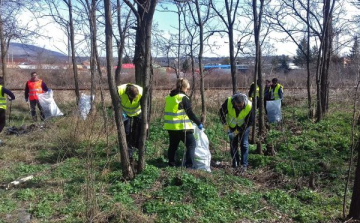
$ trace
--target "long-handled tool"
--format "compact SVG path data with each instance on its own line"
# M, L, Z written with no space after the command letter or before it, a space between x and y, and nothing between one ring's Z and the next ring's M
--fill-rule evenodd
M10 99L9 113L9 126L11 122L11 118L12 104L12 100Z

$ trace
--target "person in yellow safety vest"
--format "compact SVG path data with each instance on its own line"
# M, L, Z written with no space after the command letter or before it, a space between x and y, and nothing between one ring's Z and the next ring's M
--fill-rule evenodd
M139 145L139 136L141 128L141 101L143 93L143 88L139 86L134 84L129 83L118 86L118 93L121 101L121 105L123 112L123 120L126 136L128 147L128 153L131 162L133 158L133 153L135 148L139 148L138 143Z
M255 85L253 81L252 83L249 90L248 95L248 96L254 104L254 98L256 94L257 108L259 108L259 96L261 81L259 79L257 80L256 91L255 90Z
M181 78L177 79L176 86L165 99L165 103L164 124L163 128L168 131L169 136L168 161L168 166L176 166L176 160L175 155L181 140L185 144L186 148L186 158L185 165L187 168L191 168L193 164L194 155L196 144L196 142L193 134L195 125L194 127L193 121L197 125L200 130L203 129L203 125L193 112L191 102L189 98L186 94L190 87L189 80Z
M37 94L43 93L48 91L48 87L46 85L42 80L37 77L37 73L32 71L31 75L31 79L27 81L25 88L25 100L26 102L30 102L30 108L31 114L33 121L37 122L36 109L36 105L40 111L40 115L42 122L45 118L42 108L39 102Z
M6 112L7 106L5 94L9 96L10 97L9 99L10 101L15 100L15 97L13 93L9 90L4 87L4 81L3 77L0 77L0 131L1 133L4 128L6 123ZM2 143L1 139L0 142L1 143Z
M282 85L278 83L278 79L277 78L273 78L272 81L272 83L267 96L268 100L282 100L283 98L283 87Z
M248 154L249 146L248 137L249 139L250 126L253 124L252 103L245 94L237 93L232 96L227 98L220 108L219 113L220 119L223 125L224 130L228 133L230 141L230 152L232 160L232 167L235 168L239 167L241 163L241 171L246 171L248 164ZM238 152L238 145L240 141L241 153L241 161Z

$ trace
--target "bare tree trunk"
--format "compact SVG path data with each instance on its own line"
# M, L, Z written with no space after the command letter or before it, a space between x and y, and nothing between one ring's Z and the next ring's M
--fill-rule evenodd
M348 187L350 181L351 171L353 164L354 150L356 150L356 144L358 148L359 146L358 151L360 148L360 140L357 140L357 145L355 142L355 136L356 126L359 125L360 127L360 123L356 121L357 110L357 106L358 92L360 84L358 81L355 90L354 98L353 111L352 123L351 134L351 141L350 160L348 168L347 176L347 180L346 180L344 193L343 200L343 216L345 219L346 207L346 202ZM357 73L357 77L359 77L360 73L360 68L359 66ZM355 191L356 189L355 184L353 190ZM360 161L359 163L358 161L358 169L359 167Z
M360 139L359 137L357 144L357 149L358 153L357 166L355 175L355 179L354 184L352 198L351 202L350 207L348 218L351 218L355 220L360 220Z
M307 0L307 17L306 21L307 25L307 52L306 56L307 60L306 59L307 75L307 90L308 102L308 106L310 118L313 118L313 111L312 106L311 87L311 82L310 63L310 55L311 57L310 50L310 10L310 0Z
M330 60L331 55L332 35L332 16L335 3L335 0L324 0L323 13L324 11L323 26L323 31L321 39L320 50L318 58L318 62L320 61L317 66L317 81L316 79L317 85L317 121L320 121L325 113L327 112L328 108L328 96L329 92L328 85L329 87L328 79Z
M95 81L96 63L96 54L95 52L97 47L96 40L97 31L96 26L96 2L95 0L91 0L91 5L89 4L89 0L86 0L87 6L89 13L89 24L90 30L91 50L90 62L91 82L91 98L90 96L91 104L91 111L93 114L94 110L95 106L94 106L96 98L96 85Z
M80 95L78 79L78 75L77 68L75 50L75 42L74 38L75 38L73 21L72 14L72 4L71 0L68 0L67 5L68 3L69 17L69 23L70 37L70 41L72 57L72 61L74 76L75 89L76 101L77 105L79 103Z
M149 97L151 86L150 78L151 56L151 34L153 17L155 10L157 0L140 0L136 2L137 9L127 0L123 0L131 9L136 16L137 20L136 35L136 42L134 59L135 69L135 78L137 84L143 87L143 93L141 101L141 107L142 111L141 116L142 121L141 124L141 129L139 137L139 151L138 172L142 172L145 167L145 146L147 134L148 119L149 105Z
M234 95L237 91L237 83L236 79L237 79L236 75L237 71L236 68L236 64L234 50L234 46L233 29L233 25L231 22L229 25L229 46L231 71L232 83L233 93Z
M105 25L106 47L107 74L108 78L109 89L114 109L116 128L117 126L117 134L121 159L123 177L127 179L133 179L134 175L133 171L130 165L129 158L127 150L127 146L125 130L123 125L123 121L121 113L122 113L122 109L120 105L120 99L116 87L114 78L113 67L113 62L112 39L112 22L111 11L110 0L104 0L105 16Z
M122 28L121 15L121 5L120 0L117 0L117 22L120 39L116 41L117 43L118 54L118 58L117 67L115 71L115 81L117 86L120 85L121 81L121 73L122 67L123 61L122 63L123 54L125 46L125 41L126 33L128 30L128 25L131 11L129 11L125 20L124 28L123 26Z
M3 25L3 21L0 13L0 36L1 54L1 60L2 66L1 68L2 72L2 76L4 79L4 85L6 82L6 76L7 78L6 71L7 63L6 59L7 51L6 43L4 35Z
M182 6L180 4L176 4L178 8L178 43L177 62L177 70L176 74L179 79L180 75L180 54L181 38L181 10L179 8L180 7Z
M260 34L261 26L261 22L263 11L263 5L264 1L260 0L260 6L259 15L257 12L257 0L253 0L253 5L252 3L253 8L254 30L254 34L256 50L255 62L254 81L254 94L256 95L257 81L258 79L260 83L259 90L259 96L260 102L257 102L257 96L254 97L252 113L253 113L253 122L252 141L254 142L256 141L255 137L256 125L256 115L257 103L259 103L260 112L259 117L259 137L260 137L264 130L264 122L263 105L262 100L263 102L263 98L262 91L263 93L262 86L261 55Z
M200 42L198 60L199 64L200 82L200 89L202 106L200 107L202 108L201 121L202 123L206 123L206 105L204 85L204 78L202 61L203 57L204 34L204 32L203 21L202 23L200 8L198 0L195 0L196 9L197 15L197 21L199 29L199 38Z

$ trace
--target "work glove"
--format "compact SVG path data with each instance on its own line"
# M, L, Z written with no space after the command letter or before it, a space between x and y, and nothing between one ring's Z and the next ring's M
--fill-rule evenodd
M122 113L123 119L126 119L127 117L126 113Z
M224 126L223 124L223 127L224 131L228 133L229 131L229 126L225 124Z
M203 124L202 123L197 127L201 130L203 129Z

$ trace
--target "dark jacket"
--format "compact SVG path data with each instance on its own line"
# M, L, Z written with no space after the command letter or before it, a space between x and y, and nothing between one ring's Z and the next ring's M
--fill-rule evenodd
M191 121L193 121L197 126L201 124L201 122L194 113L193 114L191 102L188 96L187 97L183 97L181 102L179 104L179 111L180 109L184 109L184 110ZM181 93L186 95L184 92L177 89L175 89L170 92L170 96L175 96ZM182 131L184 130L179 130ZM188 129L187 131L189 131Z
M2 89L2 94L3 98L5 95L3 94L7 94L11 99L11 100L15 100L15 95L9 90L4 87Z

